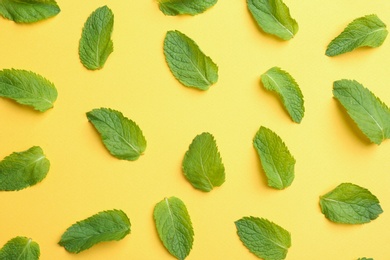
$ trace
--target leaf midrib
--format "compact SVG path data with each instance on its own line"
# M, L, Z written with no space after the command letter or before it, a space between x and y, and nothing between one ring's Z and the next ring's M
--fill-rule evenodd
M35 96L33 92L32 92L27 89L19 87L17 84L11 84L3 82L0 83L1 84L3 84L9 87L14 87L20 90L20 91L25 92L29 94L30 94L31 97L29 98L33 98L42 100L48 103L52 106L53 105L52 101L49 100L41 96L36 95Z
M17 260L21 259L21 258L26 250L28 250L28 248L29 248L32 241L32 240L33 239L29 238L26 245L24 246L22 251L18 257Z

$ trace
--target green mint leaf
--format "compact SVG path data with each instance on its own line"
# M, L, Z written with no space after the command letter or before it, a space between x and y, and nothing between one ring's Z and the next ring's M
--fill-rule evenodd
M35 146L23 152L15 152L8 156L3 159L0 163L0 191L15 191L23 189L36 184L42 181L46 176L49 170L50 166L50 162L43 153L42 148Z
M294 79L290 74L283 70L277 67L273 67L263 74L261 76L261 80L264 86L267 90L274 91L280 96L287 111L294 122L300 123L304 115L304 102L302 93L298 85Z
M182 168L185 176L193 186L195 188L206 192L211 191L214 187L223 185L225 178L225 169L214 137L209 133L203 133L195 137L184 157Z
M61 11L55 0L0 0L0 15L7 19L11 20L17 23L31 23L47 19L56 15Z
M194 233L191 220L185 205L181 200L175 197L169 197L171 198L166 198L157 204L154 209L154 218L158 234L163 244L168 251L179 260L185 259L189 254L193 244L194 237Z
M204 12L216 4L218 0L156 0L158 1L160 10L166 15L173 16L184 14L192 15L196 15Z
M384 140L390 137L390 109L378 98L369 90L355 80L343 80L334 81L333 90L333 95L342 105L347 111L350 116L356 123L360 130L368 137L370 141L379 145Z
M291 185L291 184L294 179L294 167L296 162L294 158L290 153L288 149L280 137L268 128L262 126L257 132L253 141L253 144L260 158L262 166L267 177L268 181L268 186L278 189L283 189Z
M0 259L9 260L38 260L40 256L40 249L39 245L30 238L28 238L19 236L10 240L1 248L0 253Z
M373 258L369 258L364 257L362 258L357 259L359 260L375 260Z
M90 70L102 69L108 57L113 51L113 44L111 36L113 30L114 20L114 16L111 10L106 5L95 10L88 18L86 22L83 27L82 34L79 44L79 54L80 60L84 67Z
M127 235L130 234L131 228L130 220L124 212L120 210L110 210L106 211L100 212L84 220L77 222L68 228L62 236L59 245L63 246L68 252L75 253L80 253L80 252L90 248L96 244L101 242L114 241L118 241L122 239Z
M383 211L376 196L366 189L354 184L348 183L342 183L333 190L320 197L320 206L323 214L330 220L337 223L352 224L360 224L367 223L377 218Z
M207 90L213 84L217 82L218 78L218 67L211 59L211 58L205 55L194 41L179 31L168 31L164 41L164 52L167 63L172 73L179 82L188 87L196 88L202 90Z
M382 45L387 36L388 32L384 23L379 19L377 15L369 15L353 20L344 30L341 34L331 41L327 48L326 53L327 56L334 56L352 51L357 48L365 46L368 47L378 47Z
M285 259L289 248L291 247L291 237L290 233L281 227L268 220L262 218L250 217L245 217L235 222L237 233L239 237L242 242L249 250L251 252L260 258L267 260L280 260Z
M3 97L11 99L21 104L31 106L36 110L43 112L53 107L53 104L57 98L57 91L54 85L49 81L43 77L30 71L10 69L12 70L5 69L0 72L0 97Z
M297 33L299 28L297 22L291 17L290 12L288 8L282 0L247 0L247 4L248 8L256 22L260 26L263 31L269 34L275 35L283 40L290 40Z
M88 119L94 126L99 133L105 146L112 155L117 158L120 159L133 161L138 159L142 155L146 148L146 141L141 130L137 124L131 120L123 116L122 112L106 108L101 108L99 109L94 109L86 114Z

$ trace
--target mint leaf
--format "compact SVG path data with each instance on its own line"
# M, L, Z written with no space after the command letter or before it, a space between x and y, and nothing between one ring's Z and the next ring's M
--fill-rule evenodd
M297 33L299 28L297 22L291 17L290 12L288 8L282 0L247 0L247 6L253 17L264 32L274 35L284 40L288 40L294 37L295 34Z
M237 233L239 237L242 242L249 250L251 252L260 258L267 260L280 260L285 259L289 248L291 247L291 237L290 233L281 227L266 219L253 217L245 217L235 222Z
M262 126L258 131L253 141L253 144L260 158L262 166L264 170L268 180L268 186L278 189L283 189L291 185L294 178L294 172L295 160L282 140L282 139L271 130L267 128Z
M57 91L54 85L49 81L43 77L30 71L10 69L12 70L5 69L0 72L0 97L10 98L21 104L31 106L35 109L39 111L43 112L53 107L53 103L57 98Z
M359 260L375 260L373 258L369 258L364 257L362 258L357 259Z
M39 245L30 238L28 238L19 236L10 240L1 248L0 253L0 259L9 260L38 260L40 256L40 249Z
M206 90L213 84L217 82L218 78L218 67L211 59L211 58L205 55L194 41L179 31L168 31L164 41L164 52L167 63L172 73L179 82L188 87L196 88L202 90Z
M160 10L166 15L173 16L185 14L192 15L196 15L204 12L216 4L218 0L156 0L158 1Z
M322 212L328 219L336 223L353 224L360 224L367 223L377 218L383 211L376 196L366 189L354 184L348 183L342 183L333 190L320 197L320 204Z
M181 260L185 259L189 254L193 244L194 234L191 220L185 205L181 200L175 197L169 197L171 198L166 198L157 204L154 209L154 218L158 234L166 249L174 256L178 259Z
M95 10L88 18L86 22L83 27L82 34L79 44L79 55L81 63L89 70L95 70L103 68L104 65L108 57L113 51L113 43L111 39L111 35L113 30L114 20L114 16L111 10L106 5Z
M61 11L55 0L0 0L0 15L7 19L14 21L17 23L31 23L47 19L56 15Z
M287 111L294 122L300 123L304 115L304 102L302 93L298 85L294 79L290 74L283 70L277 67L273 67L263 74L261 76L261 80L264 86L267 90L274 91L280 96Z
M182 168L185 176L195 188L207 192L212 190L216 186L221 186L225 180L225 169L220 156L215 139L210 133L202 133L194 138L186 153L182 164Z
M378 47L382 45L387 36L388 32L385 24L381 21L377 15L369 15L353 20L344 30L341 34L331 41L327 48L326 53L327 56L334 56L352 51L357 48L365 46L368 47Z
M350 80L343 79L334 82L333 89L333 95L342 105L347 111L350 116L356 123L360 130L368 137L370 141L379 145L384 140L390 137L390 111L388 107L369 90L355 80Z
M49 170L50 166L50 162L43 153L42 148L35 146L23 152L15 152L8 156L3 159L0 163L0 191L15 191L23 189L36 184L42 181L46 176Z
M130 233L131 226L130 221L126 214L120 210L109 210L107 211L100 212L88 218L78 222L69 227L62 236L59 245L63 246L68 252L75 253L80 253L80 252L90 248L96 244L101 242L114 241L118 241L122 239Z
M99 133L105 146L112 155L117 158L130 161L137 160L146 148L146 141L139 126L131 120L123 116L122 112L106 108L101 108L99 109L94 109L91 111L86 113L88 119L94 126Z

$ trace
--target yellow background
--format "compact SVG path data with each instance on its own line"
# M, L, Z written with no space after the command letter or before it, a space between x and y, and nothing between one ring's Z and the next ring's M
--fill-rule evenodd
M244 216L265 217L291 232L293 242L286 259L339 259L351 260L366 256L379 260L390 259L390 188L390 140L379 146L370 144L332 96L332 81L344 78L357 80L368 88L384 102L390 105L389 71L390 39L377 49L364 48L333 58L325 56L326 45L355 18L374 13L389 25L390 1L347 0L343 1L285 1L300 28L295 38L287 42L281 41L260 31L251 16L244 0L221 0L205 13L195 16L168 17L162 14L154 0L130 1L92 1L58 0L61 11L56 17L34 24L22 25L0 18L0 69L26 69L37 73L54 82L59 94L53 109L40 113L7 99L0 99L0 158L35 145L41 146L51 163L51 168L44 182L21 191L0 193L0 245L17 236L29 236L40 245L42 260L65 259L174 259L164 248L157 235L152 217L154 205L165 197L176 196L184 201L192 219L195 235L193 248L187 259L258 259L243 246L236 234L234 222ZM182 86L170 72L163 55L163 41L167 30L179 30L194 40L219 66L219 81L205 93ZM96 131L86 118L85 113L100 106L118 110L141 126L148 143L145 154L135 162L117 160L108 153ZM119 242L102 243L77 255L69 253L57 244L63 232L71 225L100 211L116 208L125 211L132 223L132 233ZM340 225L328 221L319 210L319 197L343 182L351 182L369 189L380 200L384 213L371 223L364 225ZM203 132L210 132L216 139L226 170L226 183L208 193L195 190L185 179L181 170L181 161L193 138ZM251 140L260 126L267 126L282 138L296 159L295 179L291 187L281 191L269 188ZM84 22L95 9L106 4L115 14L113 38L114 50L101 71L87 71L78 60L78 44ZM301 124L293 123L275 95L264 90L259 81L260 75L273 66L278 66L287 71L296 79L304 95L306 112Z

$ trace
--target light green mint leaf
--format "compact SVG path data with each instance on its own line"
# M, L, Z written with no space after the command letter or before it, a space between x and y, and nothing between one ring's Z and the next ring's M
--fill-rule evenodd
M320 206L323 214L330 220L337 223L352 224L360 224L367 223L377 218L383 211L376 196L366 189L354 184L348 183L342 183L333 190L320 197Z
M243 244L248 248L250 252L261 258L265 260L280 260L285 259L289 248L291 247L291 236L289 232L281 227L266 219L254 217L245 217L235 222L236 227L238 235Z
M390 137L390 109L378 98L369 90L355 80L343 80L334 81L333 90L333 95L342 105L347 111L350 116L355 122L361 131L368 137L370 141L379 145L384 140Z
M0 0L0 15L7 19L14 21L17 23L31 23L47 19L56 15L61 11L55 0Z
M80 252L90 248L96 244L101 242L114 241L118 241L124 238L126 235L130 234L131 228L130 220L124 212L120 210L110 210L106 211L100 212L88 218L78 222L69 227L62 236L59 245L63 246L68 252L75 253L80 253Z
M154 209L154 218L158 234L163 244L168 251L179 260L185 259L189 254L193 244L194 237L194 233L191 220L185 205L181 200L175 197L169 197L171 198L166 198L157 204Z
M117 158L120 159L133 161L138 159L142 155L146 148L146 141L141 130L137 124L131 120L123 116L122 112L106 108L99 108L86 113L88 119L94 126L99 133L105 146L112 155Z
M9 260L38 260L40 256L40 249L39 245L30 238L22 237L18 236L10 240L1 248L0 253L0 259Z
M294 167L296 162L294 158L290 153L288 149L280 137L268 128L262 126L258 131L253 141L253 144L260 158L262 166L267 177L268 181L268 186L278 189L283 189L291 185L291 184L294 179Z
M280 96L287 111L294 122L300 123L304 115L304 102L302 93L298 85L294 79L290 74L283 70L277 67L273 67L263 74L261 76L261 80L264 86L267 90L274 91Z
M164 41L164 52L167 63L172 73L179 82L188 87L196 88L202 90L207 90L213 84L217 82L218 78L218 67L211 59L211 58L205 55L194 41L179 31L168 31Z
M284 40L290 40L297 33L299 28L297 22L291 17L290 12L288 8L282 0L247 0L247 5L254 19L264 32L274 35Z
M365 46L366 47L378 47L382 45L387 36L388 32L385 24L381 21L377 15L369 15L353 20L344 30L341 34L331 41L327 48L326 53L327 56L334 56L352 51L357 48Z
M35 109L39 111L43 112L53 107L53 104L57 98L57 91L54 85L49 81L43 77L39 75L29 71L12 69L11 70L5 69L0 72L0 97L10 98L21 104L31 106Z
M359 260L375 260L373 258L369 258L364 257L362 258L357 259Z
M113 30L114 20L114 16L112 11L106 5L95 10L88 18L86 22L82 31L82 34L79 45L79 55L81 63L89 70L95 70L103 68L104 65L108 57L113 51L113 44L111 36Z
M225 178L225 169L214 137L209 133L205 132L195 137L184 157L182 168L185 176L193 186L195 188L206 192L211 191L214 187L223 185Z
M216 4L218 0L156 0L158 1L160 10L166 15L173 16L184 14L192 15L196 15L204 12Z
M23 189L36 184L42 181L46 176L49 170L50 166L50 162L43 153L42 148L35 146L23 152L16 152L4 158L0 163L0 191L15 191Z

